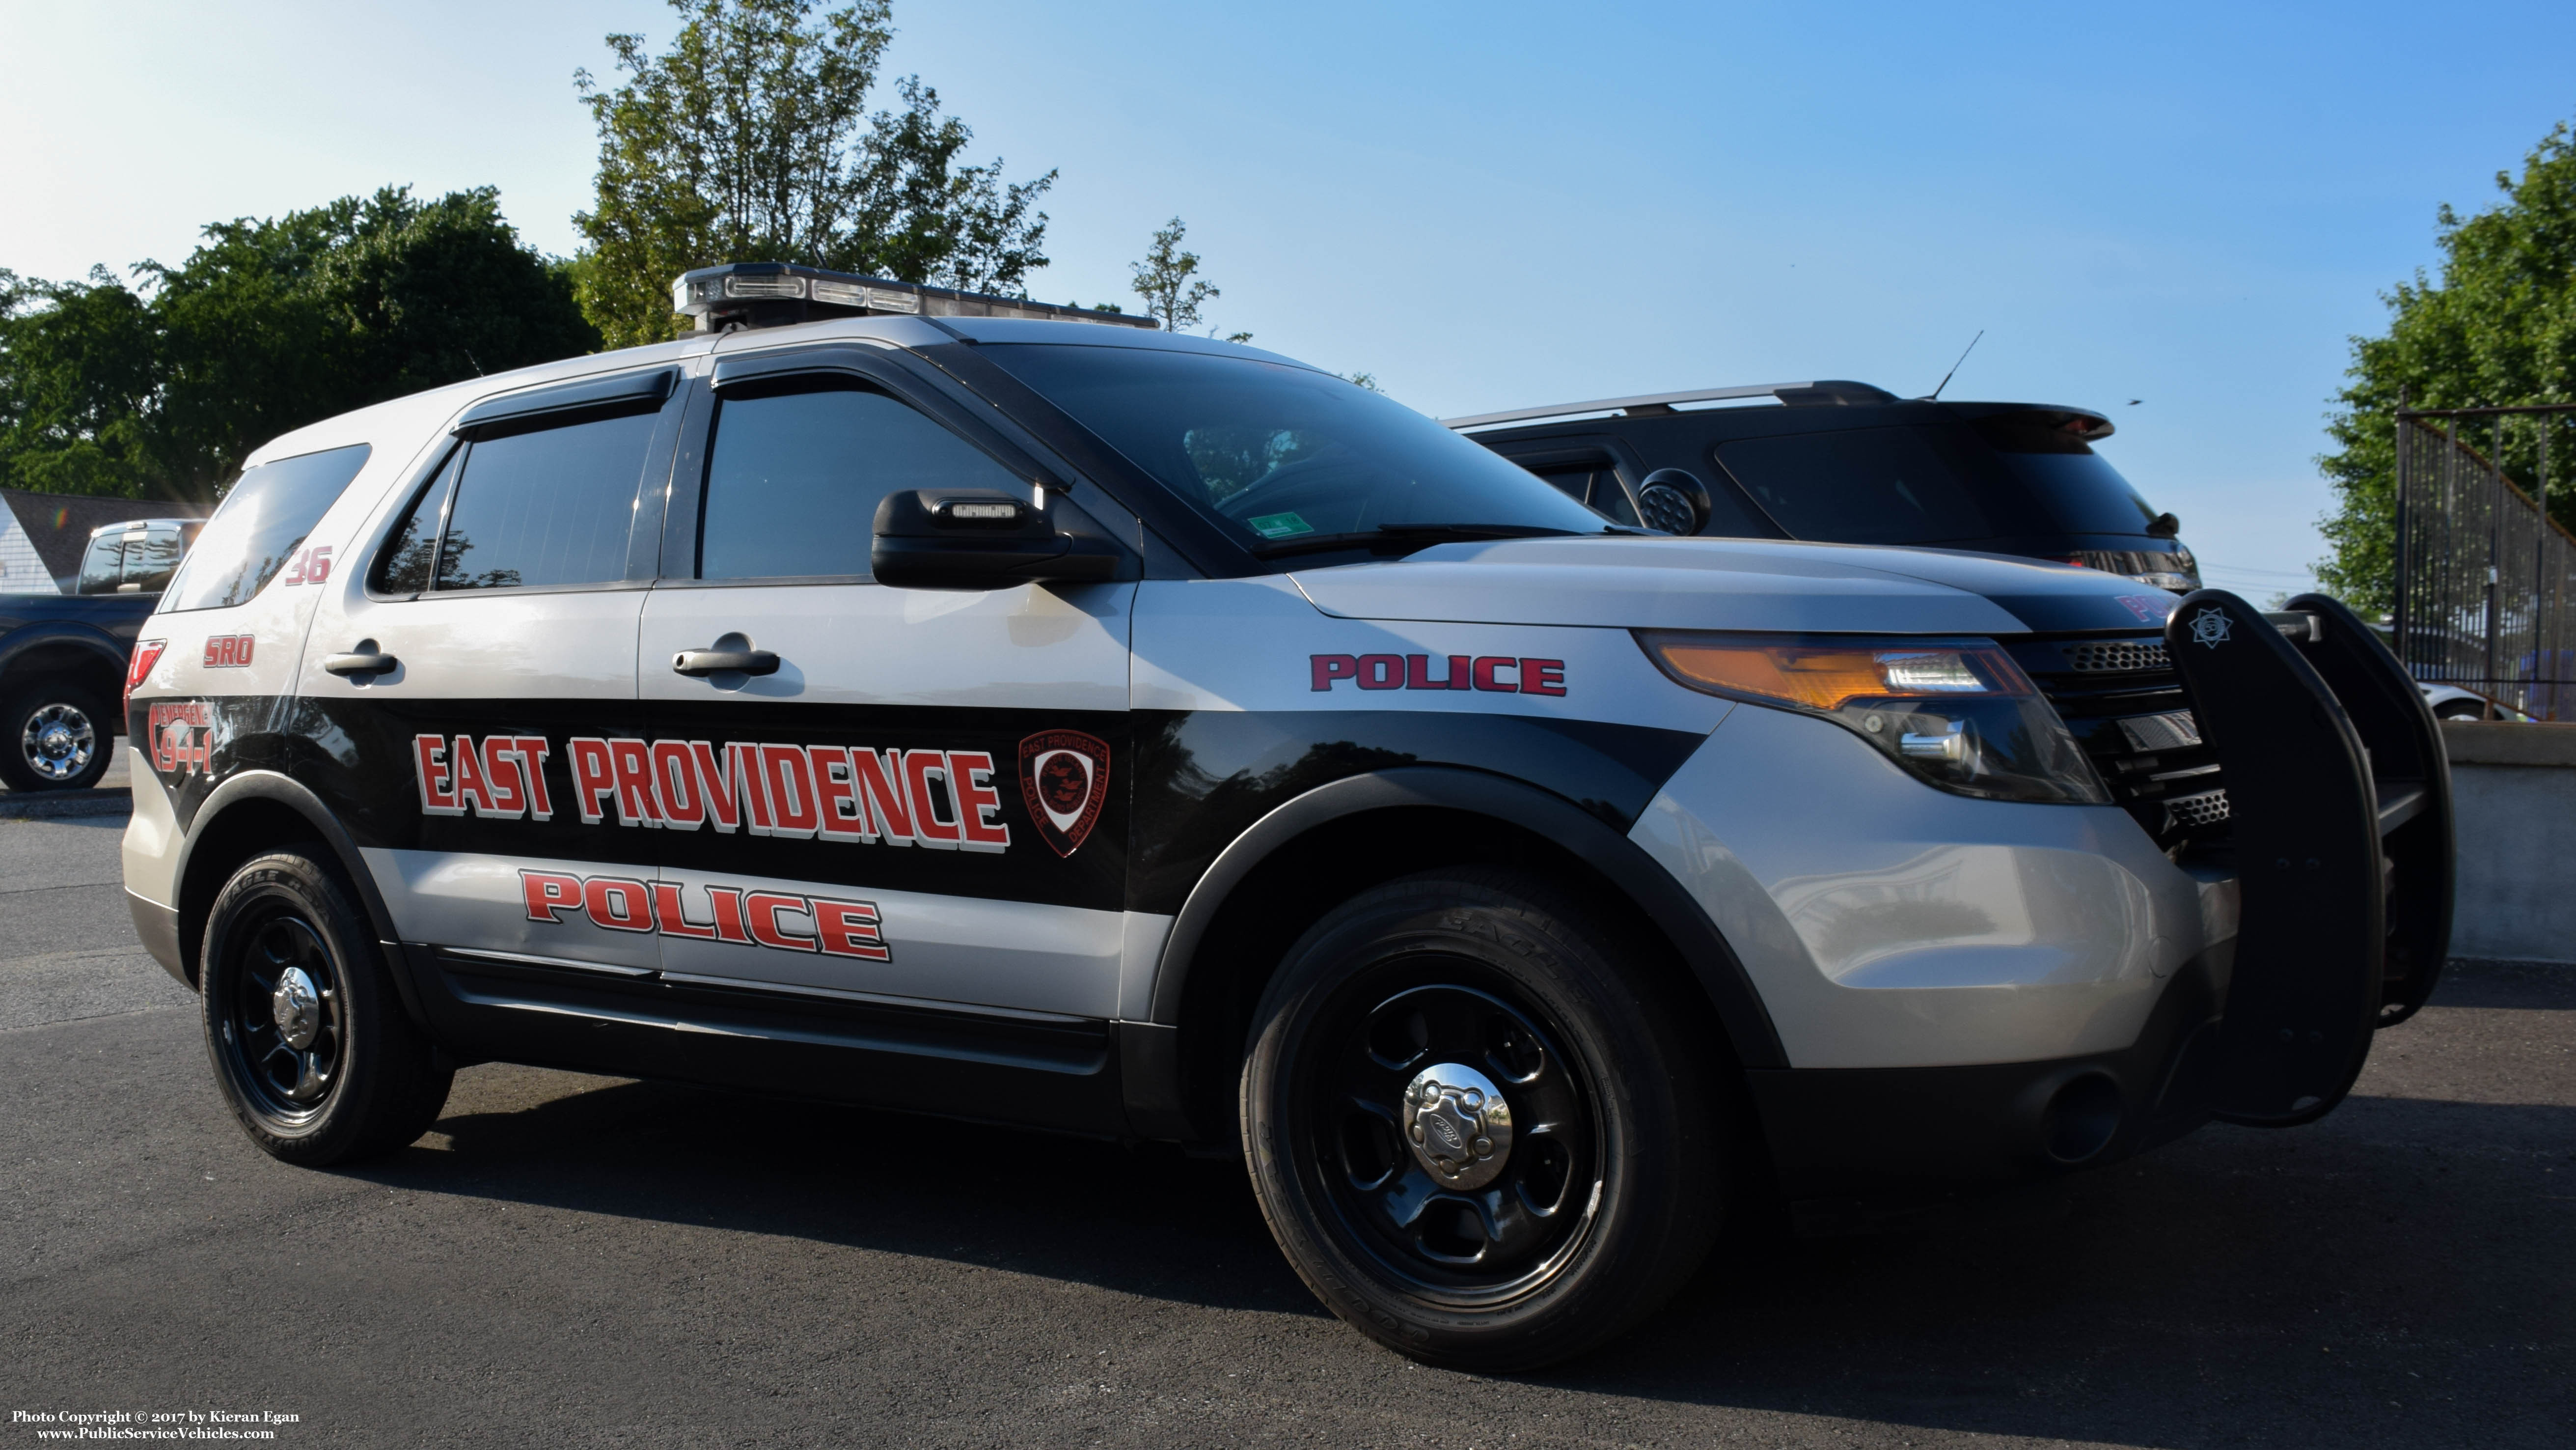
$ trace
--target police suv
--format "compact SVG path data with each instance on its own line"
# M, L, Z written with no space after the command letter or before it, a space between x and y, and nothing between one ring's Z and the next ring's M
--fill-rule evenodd
M2448 939L2451 831L2444 757L2421 698L2365 627L2321 597L2276 624L2222 591L2176 596L2095 571L1964 553L1658 535L1612 522L1517 465L1382 397L1276 355L1087 315L773 264L681 278L698 335L433 390L300 429L255 454L141 636L125 709L145 761L123 857L135 922L158 960L199 991L213 1073L240 1124L272 1156L314 1166L406 1145L437 1119L456 1067L491 1059L719 1084L1122 1138L1239 1145L1282 1250L1335 1313L1404 1354L1477 1369L1525 1369L1581 1351L1640 1319L1687 1279L1729 1209L1770 1194L1810 1208L2107 1163L2208 1120L2290 1126L2334 1108L2381 1027L2423 1002Z

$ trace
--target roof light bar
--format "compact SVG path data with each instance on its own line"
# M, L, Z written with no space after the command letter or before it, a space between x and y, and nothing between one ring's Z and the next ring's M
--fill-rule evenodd
M737 263L688 271L673 282L673 310L693 318L699 333L779 326L836 318L885 315L994 317L1091 322L1145 328L1159 325L1151 318L964 292L921 284L832 272L791 263Z
M1669 412L1678 404L1772 397L1789 406L1877 404L1898 402L1897 396L1869 384L1845 380L1822 380L1729 387L1578 402L1440 420L1445 426L1457 430L1599 412L1620 412L1638 416Z

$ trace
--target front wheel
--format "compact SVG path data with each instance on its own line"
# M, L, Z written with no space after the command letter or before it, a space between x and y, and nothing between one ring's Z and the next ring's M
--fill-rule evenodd
M319 845L284 850L256 858L237 869L211 907L201 954L201 1006L207 1045L218 1084L238 1121L260 1149L283 1161L316 1167L403 1147L434 1123L451 1087L452 1073L400 1003L382 949Z
M1271 1229L1302 1278L1337 1314L1391 1349L1433 1363L1496 1373L1531 1369L1581 1353L1633 1325L1661 1304L1704 1258L1723 1213L1718 1046L1687 1041L1685 1024L1703 1020L1634 945L1533 876L1462 869L1412 878L1366 892L1328 914L1292 948L1260 1005L1241 1083L1241 1121L1255 1188Z

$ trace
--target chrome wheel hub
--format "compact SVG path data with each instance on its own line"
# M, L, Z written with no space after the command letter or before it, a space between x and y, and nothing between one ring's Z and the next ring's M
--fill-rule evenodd
M83 711L63 703L43 707L30 716L22 734L22 753L29 766L48 780L67 780L78 776L92 760L97 744L94 728Z
M311 1047L318 1034L321 1023L319 994L310 978L299 968L290 967L281 974L271 997L272 1016L279 1033L286 1045L300 1052Z
M1513 1119L1508 1102L1493 1081L1475 1069L1456 1063L1439 1063L1422 1070L1404 1090L1403 1134L1418 1163L1444 1186L1464 1190L1479 1189L1500 1175L1509 1159Z

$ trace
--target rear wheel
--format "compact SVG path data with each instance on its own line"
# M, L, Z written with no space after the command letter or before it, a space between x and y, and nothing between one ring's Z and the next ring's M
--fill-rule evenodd
M101 704L86 691L66 684L42 683L13 693L0 708L0 779L18 791L81 789L94 786L110 765L114 736L112 723Z
M236 870L210 911L202 952L201 1005L207 1043L217 1082L238 1121L262 1150L284 1161L317 1167L403 1147L427 1129L444 1105L453 1078L423 1033L406 1016L376 940L319 845L292 848L255 858Z
M1529 1370L1579 1353L1628 1328L1660 1305L1704 1257L1722 1215L1725 1186L1708 1064L1723 1048L1685 1041L1682 1024L1700 1020L1622 939L1533 876L1469 869L1421 876L1370 891L1334 910L1292 948L1260 1008L1240 1090L1243 1130L1257 1193L1273 1232L1307 1284L1339 1315L1392 1349L1431 1362L1485 1371Z

